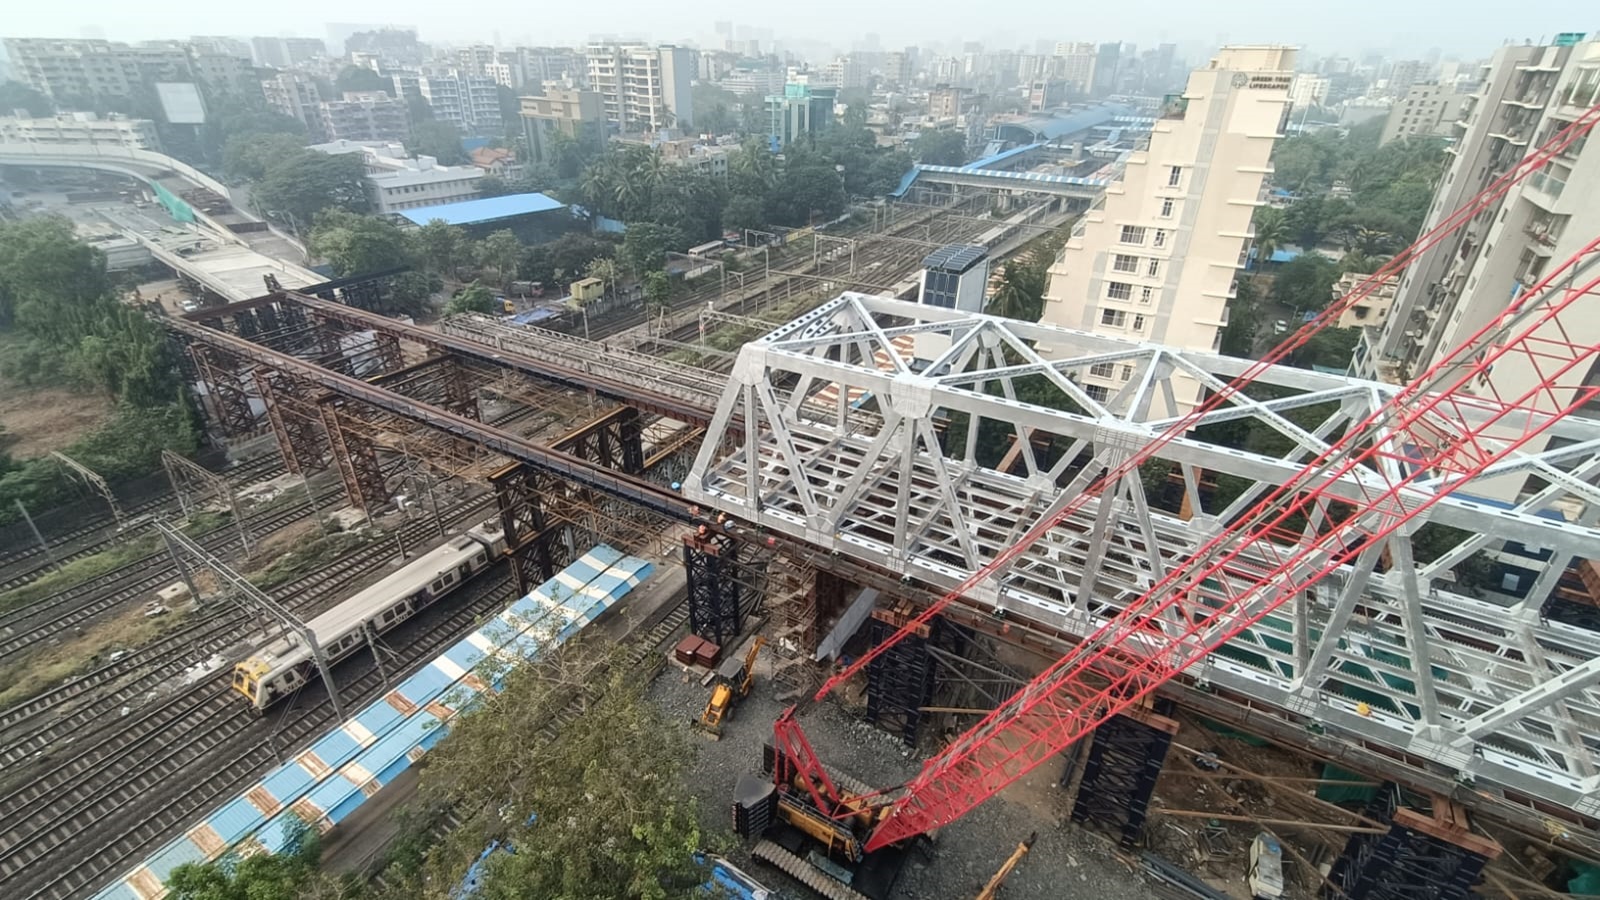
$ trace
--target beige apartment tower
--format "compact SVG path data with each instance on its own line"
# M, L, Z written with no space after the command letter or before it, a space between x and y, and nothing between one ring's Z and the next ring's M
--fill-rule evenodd
M1121 179L1107 189L1103 202L1084 216L1052 268L1042 320L1048 324L1192 350L1213 351L1218 348L1237 274L1244 267L1254 211L1261 203L1263 181L1271 172L1270 155L1288 117L1296 51L1282 46L1232 46L1222 48L1206 67L1193 71L1183 94L1168 99L1146 146L1130 155ZM1084 377L1088 393L1102 398L1116 392L1129 372L1117 366L1112 373ZM1179 396L1180 403L1192 403L1200 395L1197 383L1193 395Z

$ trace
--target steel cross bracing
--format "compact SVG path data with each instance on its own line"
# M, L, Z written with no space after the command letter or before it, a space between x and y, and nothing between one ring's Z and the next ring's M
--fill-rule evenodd
M848 293L745 347L686 485L685 496L780 532L942 588L956 587L1077 498L1088 484L1171 426L1178 378L1216 389L1249 367L1250 362ZM1537 598L1508 606L1456 593L1447 578L1451 565L1494 540L1553 550L1556 560L1600 555L1600 536L1587 512L1600 507L1600 421L1545 418L1554 447L1514 449L1464 483L1455 466L1417 475L1405 496L1427 496L1434 505L1369 551L1347 560L1191 671L1195 678L1298 718L1586 812L1600 811L1592 757L1600 724L1600 690L1595 690L1600 634L1539 620ZM1276 486L1295 481L1307 461L1330 451L1334 440L1394 402L1402 388L1284 367L1269 367L1254 382L1275 387L1276 400L1238 396L1199 417L1197 426L1242 420L1286 437L1295 447L1281 459L1209 443L1191 431L1161 447L1160 458L1178 466L1197 516L1188 521L1153 508L1137 472L1026 547L996 578L966 591L971 601L1086 638ZM1382 477L1359 467L1319 485L1302 545L1325 529L1334 502L1364 505L1402 464L1386 457ZM1410 535L1424 520L1454 526L1473 536L1428 566L1411 566ZM979 423L998 423L1020 446L1017 471L998 471L975 456ZM1225 575L1247 582L1275 569L1289 549L1258 541L1243 548ZM1238 476L1258 485L1223 510L1207 510L1199 488L1201 470ZM1224 603L1243 586L1201 585L1188 608L1164 607L1148 627L1154 634L1176 629L1198 605ZM1125 387L1102 401L1091 396L1075 378L1130 366ZM1550 484L1503 507L1481 500L1534 473ZM1579 683L1541 699L1537 689L1569 669ZM1492 407L1457 404L1450 417L1482 424ZM1380 438L1419 445L1422 427ZM1038 446L1047 437L1066 450L1047 455ZM1363 702L1351 687L1382 696L1383 703ZM1046 362L1032 348L1052 347L1057 358ZM1385 547L1395 564L1382 572Z

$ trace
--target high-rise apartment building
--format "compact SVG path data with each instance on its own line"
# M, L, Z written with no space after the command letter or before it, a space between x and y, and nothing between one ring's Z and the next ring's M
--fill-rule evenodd
M59 102L128 96L136 87L158 81L187 81L193 78L187 46L177 42L155 42L132 44L94 40L71 40L6 38L5 47L15 75L33 88Z
M1386 90L1389 95L1398 98L1403 98L1409 91L1412 85L1426 78L1430 67L1422 61L1416 60L1394 62L1387 81Z
M341 99L319 103L318 110L323 135L327 141L390 142L404 142L410 139L409 115L405 101L380 92L345 92Z
M259 66L278 68L289 68L327 55L327 47L321 39L292 37L255 37L250 40L255 64Z
M403 101L411 97L420 97L427 103L434 119L452 124L466 135L500 136L504 128L499 102L498 84L493 78L482 75L472 75L456 69L431 70L403 71L390 73L394 96Z
M293 71L279 73L272 77L261 81L261 89L268 106L281 113L301 121L305 126L312 142L319 142L325 140L319 107L322 101L316 82L307 75Z
M1147 146L1130 155L1120 180L1108 189L1102 205L1085 214L1052 268L1042 321L1070 328L1201 351L1216 351L1234 292L1234 275L1243 268L1254 209L1260 205L1264 177L1271 172L1270 155L1287 119L1296 51L1282 46L1228 46L1190 76L1185 90L1156 120ZM1107 367L1107 372L1086 375L1085 386L1093 396L1107 397L1121 386L1121 367ZM1201 396L1197 381L1193 391L1177 397L1179 404L1191 404Z
M1413 84L1403 97L1397 98L1390 110L1379 143L1387 143L1398 138L1419 137L1440 137L1453 138L1462 106L1472 95L1473 88L1458 88L1452 83L1425 82Z
M1099 58L1099 48L1091 42L1061 42L1056 44L1055 60L1053 61L1054 73L1057 78L1066 83L1068 90L1078 95L1088 95L1094 84L1096 66Z
M1501 312L1517 294L1600 232L1600 208L1592 200L1600 194L1600 142L1592 136L1579 140L1447 238L1421 254L1402 275L1394 307L1382 329L1364 329L1352 366L1357 375L1402 383L1425 370ZM1562 40L1552 46L1501 46L1484 68L1479 85L1456 121L1450 166L1439 184L1423 230L1431 230L1544 141L1600 101L1600 41ZM1587 343L1600 338L1600 316L1565 318L1568 330L1588 328L1587 334L1571 333L1563 339ZM1502 390L1515 381L1502 381L1500 364L1495 377Z
M692 81L697 68L697 54L690 49L667 45L593 43L587 49L588 86L601 94L607 120L624 133L660 130L673 127L685 129L693 126Z
M1292 107L1297 110L1303 110L1315 106L1323 106L1327 100L1330 83L1328 77L1302 72L1295 75L1290 90L1290 99Z

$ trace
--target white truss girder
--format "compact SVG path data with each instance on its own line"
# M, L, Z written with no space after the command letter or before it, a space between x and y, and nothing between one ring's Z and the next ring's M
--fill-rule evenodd
M743 348L684 491L692 499L943 590L953 587L1175 421L1178 397L1193 397L1195 383L1217 388L1250 366L1247 361L847 293ZM1284 606L1190 672L1202 681L1331 731L1592 814L1600 813L1600 781L1593 762L1600 736L1600 633L1540 619L1540 600L1572 558L1599 558L1600 421L1571 417L1551 425L1550 449L1515 453L1469 484L1446 472L1413 482L1411 492L1445 492L1425 520L1467 531L1468 539L1428 564L1414 564L1410 530L1387 540ZM1397 387L1277 366L1255 380L1266 388L1209 412L1195 431L1164 446L1159 454L1181 477L1191 519L1152 507L1143 478L1130 476L1035 543L968 599L1070 633L1085 636L1272 487L1285 482L1348 427L1380 407ZM1508 556L1527 569L1546 565L1529 598L1468 596L1456 588L1449 570L1477 551L1503 552L1506 542L1549 551L1548 563ZM1277 458L1206 441L1203 427L1231 422L1272 431L1291 449ZM1330 488L1354 504L1385 490L1379 474L1359 469ZM1246 486L1228 507L1207 510L1202 502L1202 472ZM1266 572L1287 544L1253 547L1252 562ZM1531 474L1543 479L1544 488L1499 503ZM1315 534L1324 506L1305 529Z

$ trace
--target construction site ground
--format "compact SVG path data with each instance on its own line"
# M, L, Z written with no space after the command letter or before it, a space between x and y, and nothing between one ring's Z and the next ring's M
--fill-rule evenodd
M897 883L893 896L910 900L942 900L974 896L1022 840L1037 831L1037 843L1004 885L1001 896L1010 900L1061 900L1068 897L1101 900L1145 900L1155 895L1150 884L1132 864L1119 859L1105 839L1069 824L1069 798L1053 784L1060 772L1040 770L940 833L932 862L912 853ZM785 704L778 702L770 675L771 657L765 654L758 660L755 686L724 725L720 741L702 739L690 772L690 785L699 800L699 813L707 833L729 833L730 803L738 776L760 771L763 742ZM826 765L874 786L893 786L914 776L921 762L899 739L854 718L848 709L831 700L805 713L803 726ZM687 723L702 712L710 690L673 663L652 684L650 696L666 714ZM738 842L727 855L769 886L795 898L810 896L802 887L774 869L749 858L749 842Z

